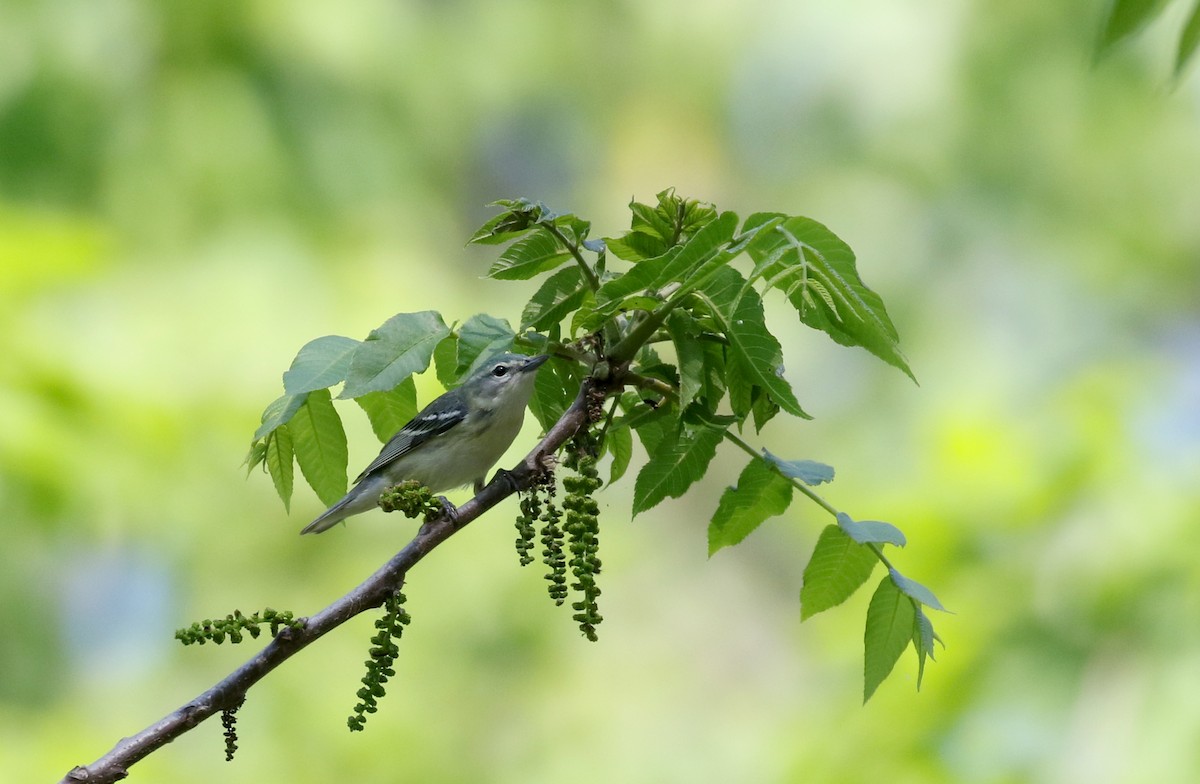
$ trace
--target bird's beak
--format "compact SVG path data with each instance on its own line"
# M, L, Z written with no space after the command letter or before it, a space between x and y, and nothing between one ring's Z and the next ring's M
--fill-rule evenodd
M550 358L550 355L546 354L529 357L523 364L520 369L520 373L524 373L534 371Z

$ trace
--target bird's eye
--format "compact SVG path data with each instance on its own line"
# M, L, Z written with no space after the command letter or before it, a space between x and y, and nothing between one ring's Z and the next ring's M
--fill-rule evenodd
M492 373L493 377L502 377L506 375L509 369L504 365L498 365L493 368Z

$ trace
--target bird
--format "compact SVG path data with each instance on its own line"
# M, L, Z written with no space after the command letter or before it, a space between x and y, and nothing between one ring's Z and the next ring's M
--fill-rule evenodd
M493 356L479 366L462 385L439 396L402 427L383 447L379 454L356 479L348 493L301 530L302 534L323 532L349 517L376 508L382 491L404 480L415 480L437 493L474 482L476 493L481 489L487 473L513 442L523 423L525 409L533 392L536 371L550 356L545 354L533 356L504 352Z

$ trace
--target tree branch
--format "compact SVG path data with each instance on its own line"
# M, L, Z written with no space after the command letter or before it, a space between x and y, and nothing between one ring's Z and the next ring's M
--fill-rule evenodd
M106 754L90 765L74 767L59 784L105 784L126 778L129 767L217 713L241 704L250 688L305 647L364 611L381 606L389 594L401 587L409 570L432 550L515 491L529 487L534 476L541 471L543 458L554 453L589 422L589 407L591 395L606 395L622 386L620 379L611 378L601 382L589 378L584 381L575 400L540 442L509 474L509 480L493 481L459 508L453 519L443 518L424 524L409 543L361 584L307 620L302 629L284 627L262 650L213 687L135 735L123 738Z

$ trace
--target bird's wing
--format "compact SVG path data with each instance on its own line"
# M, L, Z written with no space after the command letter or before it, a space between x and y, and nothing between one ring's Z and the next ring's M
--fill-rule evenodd
M355 479L355 483L414 450L429 439L445 433L466 419L467 409L461 399L450 393L436 399L401 428L383 447L380 453L370 465Z

